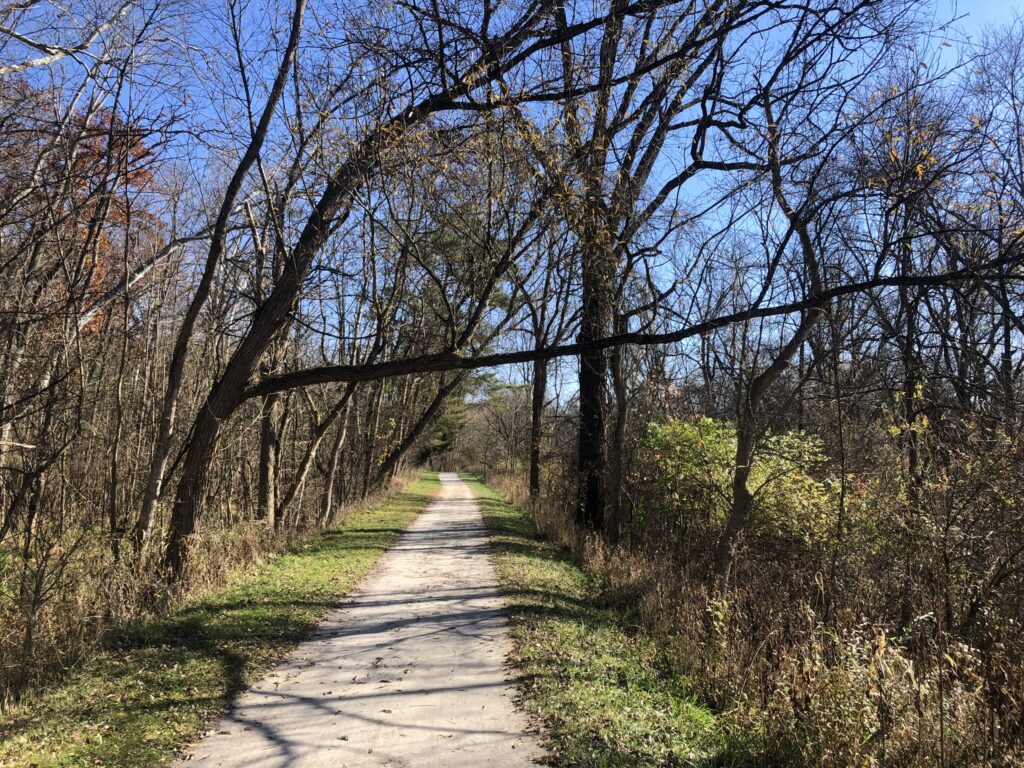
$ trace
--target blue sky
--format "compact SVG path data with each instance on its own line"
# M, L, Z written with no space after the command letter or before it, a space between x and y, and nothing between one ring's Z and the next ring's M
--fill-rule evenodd
M1024 8L1024 3L1016 0L938 0L936 4L939 18L952 12L956 15L965 17L959 23L964 32L974 37L983 31L986 27L999 25L1010 21L1016 13L1020 14Z

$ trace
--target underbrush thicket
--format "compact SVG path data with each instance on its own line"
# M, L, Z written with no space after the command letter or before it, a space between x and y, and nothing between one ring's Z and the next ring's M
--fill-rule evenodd
M169 592L158 568L162 542L157 534L150 542L143 560L136 561L114 545L102 522L80 505L71 505L63 517L41 516L28 535L0 544L0 709L15 705L24 692L50 683L90 658L110 634L129 622L152 619L223 586L235 573L257 567L292 547L308 542L322 530L318 489L314 479L305 504L296 504L285 524L276 525L258 517L241 489L229 488L208 523L193 538L187 589ZM345 520L408 485L411 476L397 476L386 489L374 490L336 504L331 521ZM250 467L241 467L242 480Z
M1023 498L1013 467L1024 457L1020 440L977 424L947 424L922 431L921 450L929 452L930 472L915 488L908 488L895 431L867 428L842 463L825 441L797 431L766 435L751 472L756 504L728 592L721 594L714 578L714 555L729 503L736 433L728 423L704 417L651 419L636 433L631 473L623 490L631 511L621 544L613 548L598 537L581 537L572 522L571 459L550 458L542 502L533 507L533 518L548 537L573 547L580 562L604 583L611 600L633 612L670 652L676 670L702 702L718 713L729 735L727 752L736 764L772 766L1012 766L1024 761L1024 649L1020 629L1024 614L1024 541L1019 524ZM487 481L524 510L531 506L521 475L490 476Z

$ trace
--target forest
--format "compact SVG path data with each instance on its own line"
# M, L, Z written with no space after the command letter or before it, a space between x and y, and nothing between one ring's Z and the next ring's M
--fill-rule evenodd
M864 766L1020 766L1024 761L1024 21L1013 18L969 37L954 6L892 0L6 0L0 4L0 710L11 710L62 680L127 625L166 613L343 521L426 469L472 472L520 509L656 641L674 675L745 744L742 757L663 765Z

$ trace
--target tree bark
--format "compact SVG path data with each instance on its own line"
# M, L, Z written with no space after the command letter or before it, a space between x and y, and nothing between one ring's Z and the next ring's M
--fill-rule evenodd
M533 373L531 411L530 449L529 490L531 503L535 505L540 502L540 476L541 448L543 429L543 419L546 396L547 380L547 362L543 360L536 360L533 364Z
M605 446L605 404L607 360L604 349L594 346L585 346L579 357L579 432L578 439L579 491L577 507L577 524L584 532L600 530L604 522L606 503L605 474L607 470L607 456ZM594 226L586 234L583 258L583 286L579 340L583 345L607 336L610 322L612 267L613 257L606 233Z
M269 527L274 528L277 523L276 485L279 447L278 425L280 395L269 395L262 400L257 513L258 518L266 521Z
M320 526L325 529L329 527L333 521L336 482L340 460L341 450L347 436L348 422L348 416L347 411L339 426L335 440L332 447L321 500L320 515Z
M628 407L625 377L622 368L622 348L613 351L611 357L611 369L615 408L615 416L612 434L609 474L609 497L608 518L605 528L605 539L610 546L617 546L620 540L624 523L624 503L622 491L624 475L625 452L625 437L628 414Z

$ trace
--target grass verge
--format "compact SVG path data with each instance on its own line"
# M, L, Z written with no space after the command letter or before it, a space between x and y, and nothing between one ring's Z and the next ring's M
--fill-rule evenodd
M283 654L311 632L321 616L336 605L336 597L347 592L439 490L437 474L428 473L400 494L378 506L357 513L307 545L272 560L219 591L180 608L165 618L147 621L128 628L62 682L43 691L0 716L0 766L21 768L95 765L130 768L167 765L181 749L200 735L257 674L276 663Z
M573 564L568 555L542 539L529 518L471 475L463 475L477 494L495 552L498 574L509 607L514 653L513 662L522 676L519 686L523 707L543 724L553 765L598 767L625 766L705 766L717 764L724 747L725 735L711 712L694 702L683 679L672 671L671 661L655 642L630 623L627 609L610 601L600 583Z

